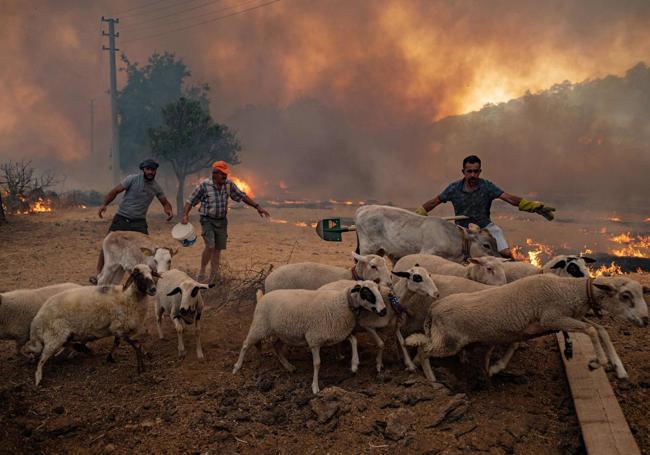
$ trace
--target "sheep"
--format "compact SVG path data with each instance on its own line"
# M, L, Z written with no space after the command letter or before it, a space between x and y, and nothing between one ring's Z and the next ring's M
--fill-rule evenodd
M598 359L589 366L606 366L609 360L599 341L599 334L607 347L607 351L619 377L627 377L625 370L603 328L585 319L586 313L591 309L598 314L601 308L638 326L646 326L648 322L648 308L642 294L650 292L650 288L643 287L637 282L625 277L599 277L595 279L568 279L545 274L528 277L506 285L473 293L451 295L432 305L426 320L423 334L413 334L406 339L406 345L418 346L418 357L429 380L436 381L429 363L429 357L444 357L454 355L470 343L493 345L507 343L511 344L507 354L496 364L489 367L489 354L485 361L489 377L503 370L514 352L516 342L562 330L582 332L590 336Z
M121 338L130 344L136 352L138 374L144 370L143 352L138 342L130 337L139 331L147 312L148 296L155 295L156 289L153 277L161 277L144 264L135 265L124 286L112 286L82 287L62 292L51 297L46 301L33 319L30 330L30 339L23 349L32 354L40 354L35 375L35 382L38 387L42 379L42 372L45 362L62 347L74 343L84 343L105 337L115 336L113 351L118 347ZM108 357L112 359L112 350Z
M171 258L177 253L178 249L159 246L154 243L149 236L139 232L127 231L115 231L109 233L103 240L104 265L99 275L90 279L91 284L100 285L120 284L125 272L130 273L135 265L143 263L148 265L154 272L161 273L171 269Z
M376 255L370 255L362 256L352 252L352 255L356 262L352 269L348 269L319 263L309 262L289 264L281 266L268 275L265 281L265 293L280 289L298 289L315 290L328 283L339 280L369 280L387 286L391 286L391 278L384 258Z
M249 331L240 351L239 357L233 369L233 375L241 369L246 352L251 345L258 345L264 339L270 337L276 339L273 349L284 368L291 372L296 368L285 358L283 344L299 346L307 345L311 349L313 360L313 369L312 392L316 395L319 391L318 376L320 365L320 347L337 344L346 339L350 341L352 348L352 371L356 372L358 368L358 356L356 338L353 334L357 322L364 311L373 312L381 316L385 316L387 311L377 284L371 281L363 281L350 286L343 290L300 290L294 289L273 291L263 295L259 290L257 295L258 299Z
M414 295L419 295L434 299L438 298L438 291L425 268L420 267L412 267L406 271L400 272L393 272L393 274L401 278L397 281L392 289L380 285L380 291L384 302L389 301L391 305L386 305L387 313L383 318L371 313L365 313L359 318L358 327L365 329L370 334L377 345L378 349L376 360L376 366L377 372L381 372L383 365L383 356L384 342L375 330L387 327L394 327L396 337L403 356L406 367L410 371L415 371L415 367L404 345L404 340L400 331L402 307L400 303ZM338 290L348 288L355 283L350 280L340 280L323 286L318 290Z
M515 281L524 277L542 273L553 273L559 276L566 277L584 278L589 276L589 272L587 264L595 262L595 260L589 257L584 256L562 255L558 255L546 262L541 269L527 262L515 261L504 261L502 265L504 269L508 283Z
M401 258L395 265L394 270L400 271L418 265L427 269L430 273L463 277L482 283L492 285L500 285L506 283L506 278L500 258L485 256L467 259L470 263L466 266L462 265L439 256L426 254L413 254Z
M449 275L430 274L430 277L438 290L438 298L434 299L427 297L413 295L409 298L402 300L401 304L406 315L401 324L400 329L402 336L406 337L414 333L422 331L424 322L431 306L438 300L453 294L472 292L493 288L494 286L484 284L465 278Z
M62 283L34 289L21 289L7 292L0 294L0 339L8 339L15 340L16 346L16 354L20 355L22 346L29 340L30 325L34 317L48 298L54 295L67 290L82 287L74 283Z
M204 357L201 344L199 322L203 311L204 303L200 290L214 287L214 284L203 284L196 281L180 270L173 269L163 273L157 284L158 291L156 297L156 323L160 340L164 339L161 323L164 313L169 316L177 332L179 358L184 359L186 355L183 339L183 322L188 325L195 324L196 349L197 358L202 361Z

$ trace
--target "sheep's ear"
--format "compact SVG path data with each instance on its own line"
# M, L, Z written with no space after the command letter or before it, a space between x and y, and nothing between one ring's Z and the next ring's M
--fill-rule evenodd
M551 269L562 269L566 266L566 262L565 260L561 260L552 266Z
M192 289L191 293L191 297L196 297L200 289L202 289L202 287L196 286Z
M409 272L403 271L399 272L391 271L392 274L399 277L409 279L411 275L410 274Z
M180 287L177 287L172 290L172 291L167 294L167 296L172 296L176 294L181 293L182 291Z
M603 284L593 283L595 287L607 293L608 296L612 296L616 293L616 289L610 285L606 284Z
M153 270L151 272L152 277L155 278L162 278L162 274L161 276L157 271Z
M482 261L478 258L470 257L469 259L468 257L468 262L475 264L482 264Z
M156 253L150 249L145 247L141 247L140 250L142 252L145 257L153 256Z
M176 255L178 253L179 249L177 248L169 248L170 254L172 257Z
M643 286L643 294L650 294L650 287L647 286ZM1 300L1 295L0 298Z
M210 288L210 289L215 287L215 283L210 283L209 285L208 283L208 288Z
M385 250L382 248L381 248L376 252L376 256L377 255L381 257L384 257L386 254Z
M124 291L133 283L135 275L135 272L132 272L127 280L124 284L123 287L123 291Z
M365 257L358 254L356 252L352 252L352 256L355 261L359 262L363 262L367 259Z
M472 233L479 233L481 230L478 225L474 224L475 223L470 223L468 226L468 231Z
M586 263L592 263L596 262L596 259L586 256L581 256L581 257L585 262Z

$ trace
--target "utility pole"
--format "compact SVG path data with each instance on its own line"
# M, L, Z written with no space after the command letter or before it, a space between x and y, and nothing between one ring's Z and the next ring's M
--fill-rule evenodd
M92 160L94 157L94 103L95 99L91 99L90 102L90 156Z
M109 36L109 47L103 46L103 50L109 50L110 76L111 115L112 123L112 136L111 161L113 185L117 185L120 181L120 162L119 139L119 128L117 114L117 98L116 75L116 71L115 52L120 50L115 48L115 38L119 37L119 33L115 33L115 24L119 23L119 19L101 17L102 22L108 22L109 33L102 31L103 36Z

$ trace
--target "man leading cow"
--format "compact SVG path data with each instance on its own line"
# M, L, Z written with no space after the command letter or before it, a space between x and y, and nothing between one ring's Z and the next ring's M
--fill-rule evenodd
M491 182L487 180L479 178L481 171L481 160L475 154L464 158L462 171L464 178L448 185L439 195L428 201L415 211L419 214L425 216L438 205L442 203L451 202L454 208L455 215L465 215L468 219L455 221L459 225L465 227L472 223L488 230L495 239L500 254L505 257L512 258L512 254L501 228L491 221L490 212L492 201L497 198L517 207L522 211L540 214L550 221L554 219L555 208L546 205L540 202L527 200L518 196L507 193Z

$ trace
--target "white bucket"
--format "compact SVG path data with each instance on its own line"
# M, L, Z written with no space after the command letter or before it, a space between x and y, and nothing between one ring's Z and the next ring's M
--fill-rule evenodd
M172 228L171 234L173 238L181 243L185 247L192 246L196 242L197 236L194 231L193 225L190 223L185 224L179 223Z

